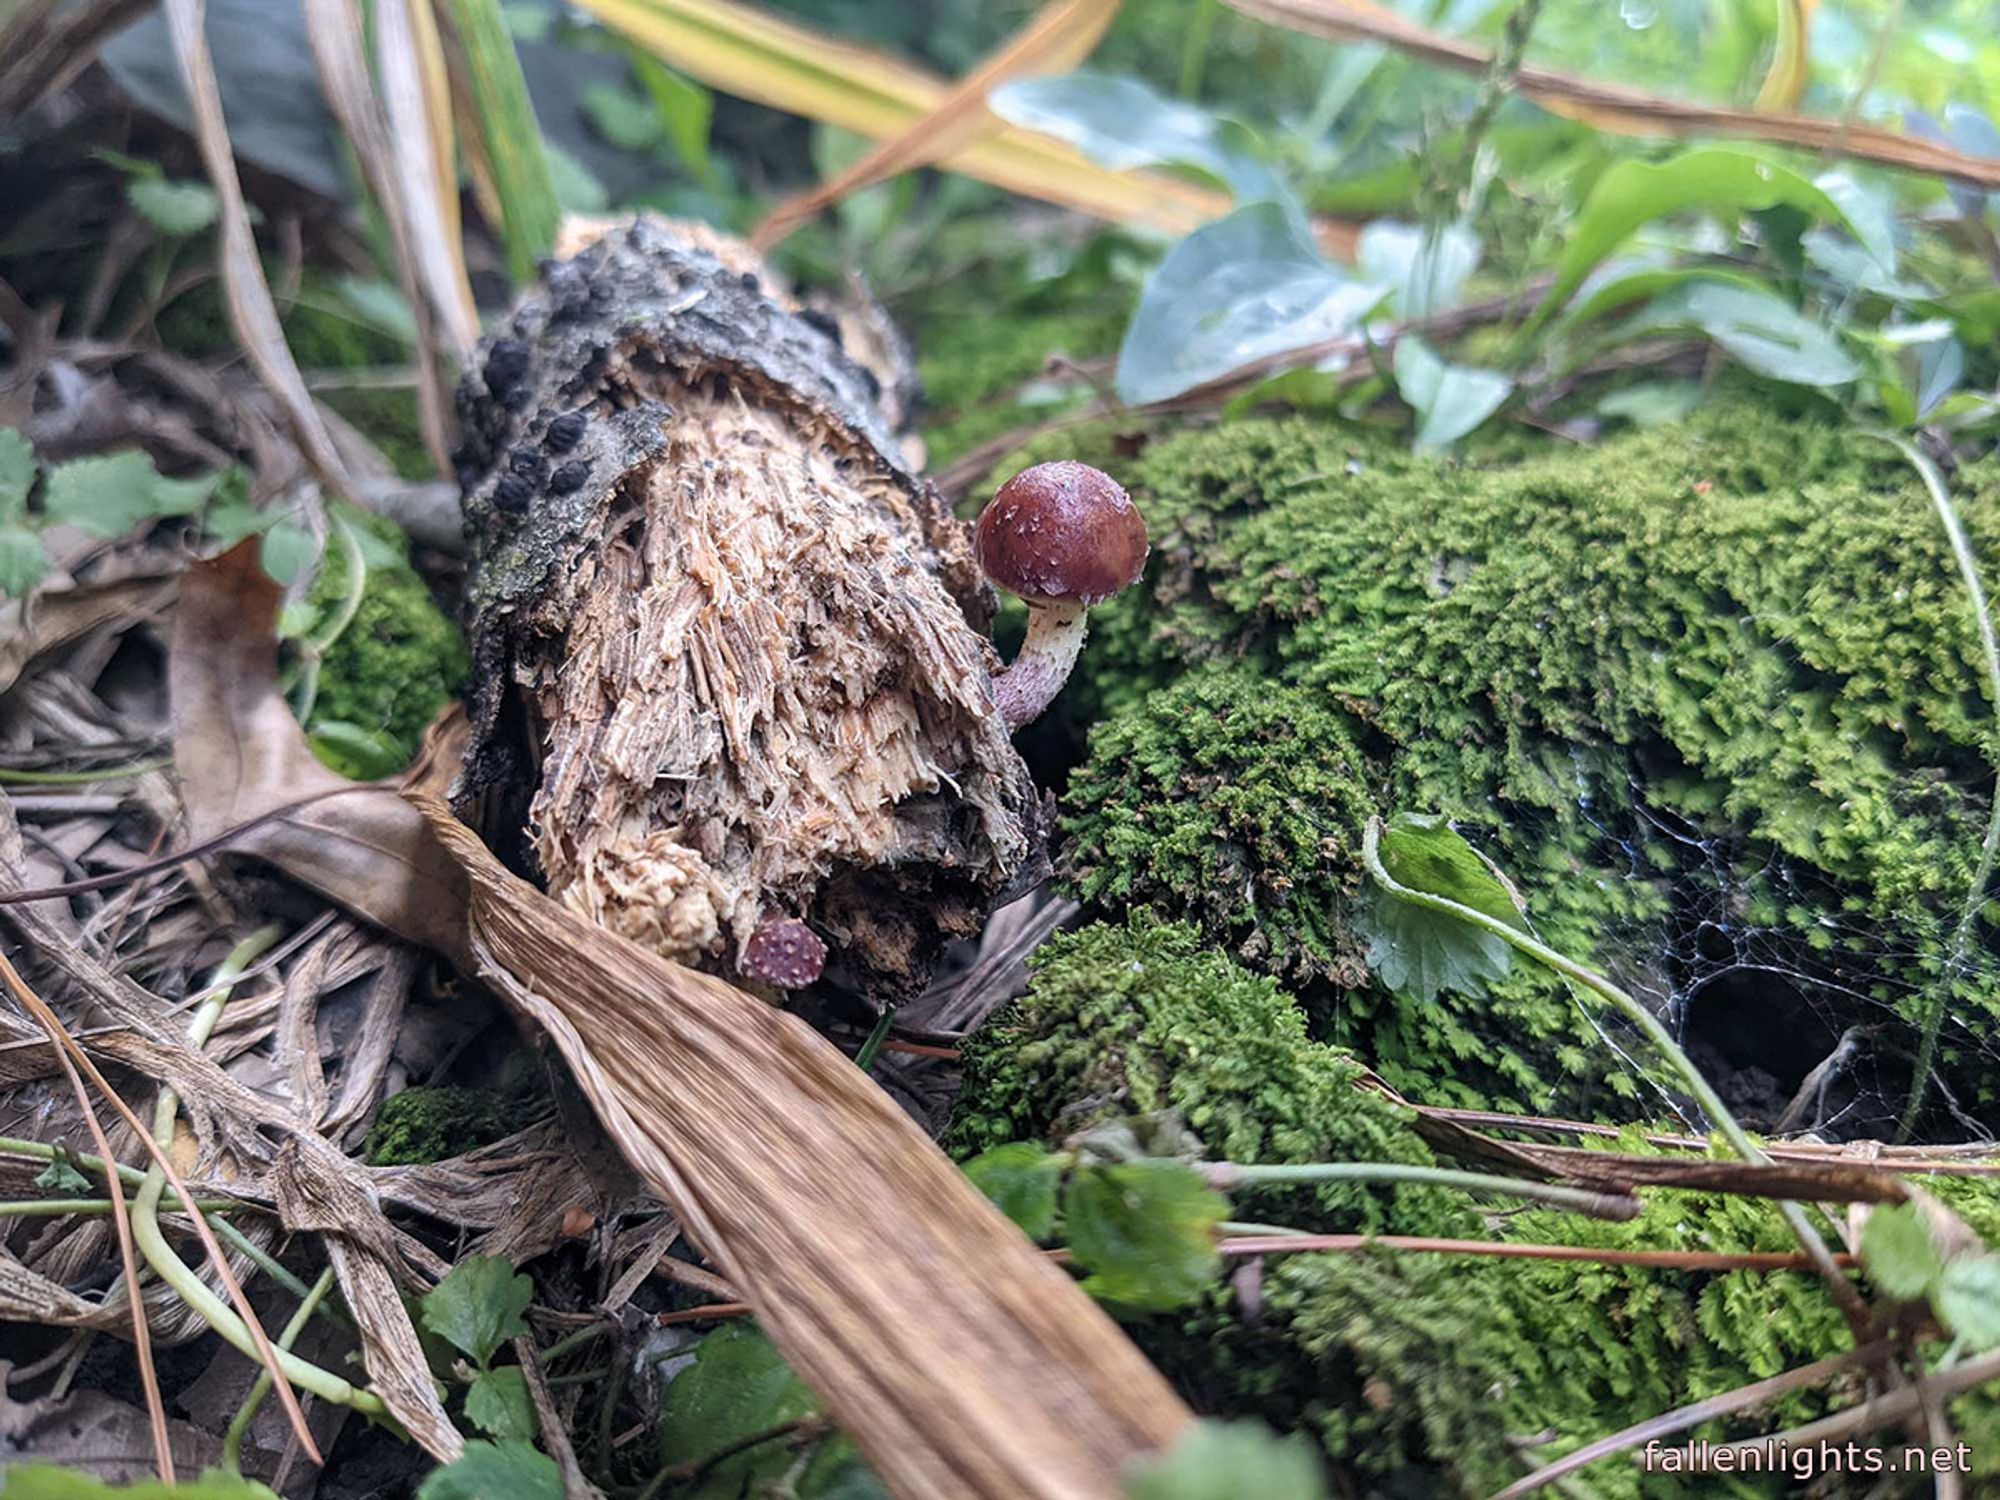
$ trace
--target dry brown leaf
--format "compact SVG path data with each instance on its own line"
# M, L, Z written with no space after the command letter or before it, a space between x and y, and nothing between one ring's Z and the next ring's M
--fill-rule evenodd
M235 335L254 371L285 411L300 449L321 480L345 495L349 487L345 468L289 350L263 271L233 157L204 28L205 0L163 0L168 27L195 118L197 142L220 205L220 249L227 306Z
M145 620L159 612L173 598L178 579L173 575L143 574L106 582L39 589L25 598L0 604L0 693L13 685L27 665L37 656L76 641L105 625Z
M717 980L660 959L570 913L505 870L435 794L442 754L408 804L373 790L326 800L259 826L239 845L389 929L430 942L493 984L554 1038L619 1147L756 1309L765 1328L903 1500L960 1494L999 1500L1120 1495L1120 1473L1133 1458L1169 1443L1191 1418L1177 1396L1103 1312L999 1214L873 1082L805 1023ZM196 827L207 830L325 785L275 687L271 625L276 597L251 557L232 554L190 574L171 666L177 741Z
M1637 90L1526 65L1516 75L1515 89L1552 112L1624 134L1709 135L1767 141L1929 174L1984 187L2000 187L2000 158L1979 157L1893 131L1807 116L1688 103L1649 95ZM1491 60L1487 49L1443 35L1379 8L1346 0L1226 0L1232 8L1263 21L1309 35L1382 43L1436 66L1471 74L1485 73Z
M879 143L852 166L823 183L785 200L772 209L753 231L750 242L758 251L769 251L795 228L868 185L952 155L1000 128L1002 122L987 109L985 99L994 88L1013 78L1066 71L1079 65L1095 47L1119 9L1121 0L1049 0L1018 32L950 89L939 105L900 134Z

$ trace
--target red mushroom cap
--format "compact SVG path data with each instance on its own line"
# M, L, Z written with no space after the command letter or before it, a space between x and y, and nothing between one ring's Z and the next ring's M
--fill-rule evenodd
M827 953L826 945L805 923L794 918L770 917L763 921L743 946L737 967L746 976L780 988L793 989L810 985L821 976Z
M974 550L981 568L995 584L1029 600L1064 600L1090 605L1109 599L1140 578L1148 553L1146 526L1122 486L1101 471L1073 460L1034 465L1005 482L978 518Z

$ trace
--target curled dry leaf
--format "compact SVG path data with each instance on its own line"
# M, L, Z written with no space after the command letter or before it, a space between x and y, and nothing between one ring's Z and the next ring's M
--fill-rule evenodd
M750 1303L772 1337L899 1497L1114 1497L1130 1460L1171 1442L1191 1418L1169 1386L1100 1309L1008 1223L872 1081L801 1020L606 932L509 873L436 794L447 760L442 755L402 800L380 788L325 799L257 826L238 845L392 931L427 942L491 983L555 1040L620 1149ZM327 788L277 690L271 633L276 597L249 557L233 555L195 569L185 587L172 667L176 738L197 836Z

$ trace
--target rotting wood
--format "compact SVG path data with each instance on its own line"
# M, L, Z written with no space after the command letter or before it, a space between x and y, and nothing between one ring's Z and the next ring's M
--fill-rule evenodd
M906 460L878 405L884 382L843 353L836 321L797 305L734 254L726 264L656 220L604 232L524 299L460 391L467 440L460 464L476 569L469 602L475 664L472 753L458 797L515 865L531 868L564 905L660 954L733 975L740 948L767 918L802 918L832 946L831 974L879 1003L915 994L944 938L972 933L996 903L1040 871L1043 815L1039 797L991 701L990 593L976 571L965 530Z

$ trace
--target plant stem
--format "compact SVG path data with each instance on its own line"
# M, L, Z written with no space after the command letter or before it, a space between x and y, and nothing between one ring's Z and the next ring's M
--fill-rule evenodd
M0 782L36 786L75 786L132 778L146 773L172 768L172 757L162 757L149 760L96 770L69 772L41 772L0 768Z
M1608 1193L1485 1173L1410 1164L1360 1163L1322 1163L1291 1165L1247 1165L1216 1163L1197 1166L1212 1187L1224 1190L1239 1186L1350 1181L1431 1186L1526 1199L1598 1218L1628 1220L1638 1216L1638 1201L1629 1194Z
M1893 1143L1900 1145L1909 1140L1927 1095L1932 1067L1953 981L1964 968L1973 933L2000 850L2000 779L1996 779L1987 828L1974 874L1955 928L1947 961L1923 1020L1910 1090ZM1972 606L1986 672L1988 701L2000 713L2000 646L1971 544L1937 465L1901 434L1871 429L1863 433L1895 447L1918 474L1937 513Z
M865 1073L869 1070L888 1036L897 1008L892 1005L886 1005L872 1030L861 1046L854 1059L856 1067Z
M108 1213L113 1209L109 1198L57 1198L5 1201L0 1203L0 1218L56 1217L68 1214L90 1215ZM232 1199L197 1200L197 1208L205 1212L227 1211L242 1207Z
M132 1207L134 1237L152 1269L227 1342L254 1360L263 1359L258 1341L247 1326L171 1248L160 1229L158 1215L165 1186L164 1171L156 1164L145 1173ZM269 924L238 944L217 969L208 994L190 1022L188 1040L198 1050L206 1044L241 974L279 939L282 930ZM335 1374L281 1350L274 1350L276 1361L289 1382L333 1402L376 1415L386 1411L378 1398ZM153 1139L163 1148L170 1143L180 1099L173 1089L162 1086L155 1107Z
M595 1322L574 1330L541 1352L539 1358L546 1365L608 1331L608 1325L602 1322Z
M1381 819L1371 815L1364 831L1363 861L1371 877L1394 897L1456 918L1497 937L1596 996L1624 1015L1672 1068L1717 1130L1742 1160L1765 1165L1769 1160L1749 1137L1731 1111L1656 1016L1637 999L1609 980L1507 923L1444 897L1407 888L1390 877L1380 858ZM1824 1280L1859 1341L1871 1321L1866 1305L1798 1204L1781 1200L1775 1207Z
M368 574L365 558L351 524L336 511L328 510L328 516L343 545L343 555L347 570L346 591L338 610L323 629L306 638L305 644L315 656L322 656L340 639L357 614L363 598Z
M231 1472L240 1474L240 1448L243 1437L272 1387L270 1372L266 1370L259 1374L243 1404L225 1432L223 1461ZM277 1337L275 1348L288 1352L334 1283L335 1274L332 1266L328 1266L306 1293L291 1319Z

